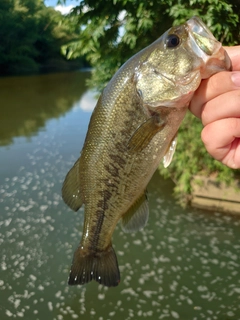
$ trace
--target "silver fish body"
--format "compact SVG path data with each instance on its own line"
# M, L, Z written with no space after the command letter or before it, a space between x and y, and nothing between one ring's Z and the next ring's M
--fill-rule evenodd
M173 27L152 44L138 53L126 62L113 77L101 95L92 115L84 145L80 157L66 177L63 186L62 193L64 201L75 211L85 204L85 215L82 239L74 255L69 280L69 285L84 284L93 279L106 286L117 286L120 280L120 275L116 256L111 241L114 230L118 221L122 220L123 231L134 232L145 226L149 215L146 191L146 187L162 158L166 168L170 164L176 145L176 135L181 122L184 117L193 94L203 78L207 78L217 72L230 69L231 62L221 45L214 37L199 18L194 17L184 24L177 27Z

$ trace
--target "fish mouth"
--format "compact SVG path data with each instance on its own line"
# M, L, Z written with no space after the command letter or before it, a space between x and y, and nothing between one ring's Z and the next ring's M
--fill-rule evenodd
M205 55L210 56L216 54L220 49L222 45L219 41L216 40L216 39L211 32L199 17L195 16L193 17L187 21L187 25L191 40L191 44L193 45L194 50L196 54L201 56Z
M195 54L201 58L205 62L206 66L210 60L209 59L215 58L219 60L219 64L215 67L216 71L231 70L231 61L226 52L223 48L221 43L215 38L211 32L199 17L195 16L186 22L186 27L189 33L190 44Z

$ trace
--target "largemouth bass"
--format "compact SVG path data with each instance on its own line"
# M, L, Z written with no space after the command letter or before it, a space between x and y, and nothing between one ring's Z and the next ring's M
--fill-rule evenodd
M162 158L165 168L170 164L176 147L176 135L181 122L186 112L190 101L201 80L223 70L229 70L231 66L230 60L222 46L214 37L201 20L197 17L193 17L184 24L169 29L160 38L127 61L117 72L103 91L92 115L85 141L80 157L66 176L62 190L63 199L69 207L76 211L84 204L85 212L83 232L81 241L74 255L68 285L85 284L93 279L104 286L117 286L120 280L120 276L117 259L111 241L114 230L119 220L122 221L123 230L127 232L134 232L144 227L147 221L149 213L146 192L146 187Z

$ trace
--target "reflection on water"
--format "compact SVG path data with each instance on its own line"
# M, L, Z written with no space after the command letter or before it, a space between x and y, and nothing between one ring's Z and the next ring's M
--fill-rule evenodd
M172 181L163 181L157 172L149 184L150 219L143 231L132 234L124 234L119 227L114 234L114 243L121 271L121 284L116 288L107 289L93 281L86 286L70 287L66 285L73 252L79 242L83 219L83 210L73 212L65 206L60 195L61 185L65 175L78 156L83 143L91 112L82 111L89 108L88 100L93 98L89 92L82 91L78 97L76 92L70 106L60 112L45 110L45 120L33 130L38 133L29 140L23 137L16 138L18 132L11 131L12 145L0 147L0 291L0 319L53 320L63 320L78 319L84 320L139 319L217 319L239 319L240 311L240 279L239 274L240 260L239 256L240 244L240 222L237 218L216 213L212 214L199 210L180 208L172 196ZM47 75L44 80L34 80L42 83L42 92L47 94L50 85ZM56 91L55 101L64 99L64 94ZM24 116L17 123L24 128ZM79 85L73 81L72 85L78 90ZM39 106L38 115L42 114Z
M7 145L13 142L13 137L25 136L29 137L37 133L39 129L44 127L46 121L52 118L57 118L67 112L80 98L86 89L85 82L86 78L90 75L86 72L84 78L82 73L78 72L72 72L70 73L61 73L38 76L0 78L0 145Z

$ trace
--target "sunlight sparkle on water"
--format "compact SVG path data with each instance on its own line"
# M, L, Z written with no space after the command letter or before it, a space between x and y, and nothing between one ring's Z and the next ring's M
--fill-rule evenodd
M149 184L150 217L147 226L139 232L132 234L125 234L118 225L113 238L113 244L118 257L121 274L121 281L118 287L109 289L93 282L85 286L68 287L67 282L73 254L79 243L82 231L84 207L77 212L71 211L63 202L61 196L61 186L66 174L78 157L84 141L90 115L87 110L94 100L94 96L88 100L89 93L70 92L68 99L57 96L53 111L58 108L59 112L54 119L53 113L46 114L53 102L43 111L43 103L39 104L34 113L45 114L46 118L28 137L12 136L12 130L3 142L9 141L9 145L0 147L0 210L1 214L0 227L0 304L1 320L14 319L62 320L77 319L87 320L96 319L102 320L109 319L185 319L186 313L190 319L206 319L217 320L221 317L236 320L240 312L240 280L239 276L240 260L240 218L215 213L211 214L200 210L184 209L177 204L172 195L172 182L163 180L157 173ZM42 91L47 82L46 95L50 86L45 75L44 81L40 81ZM71 106L61 105L58 101L70 101ZM26 76L27 85L30 86L31 81ZM78 79L74 73L72 82ZM25 128L23 123L19 123L20 128ZM58 87L54 93L59 95ZM65 80L63 88L67 89ZM22 122L27 117L23 115Z

